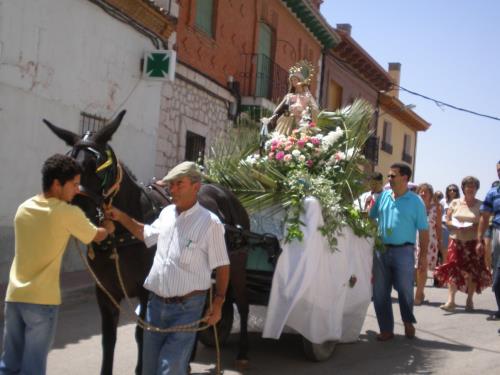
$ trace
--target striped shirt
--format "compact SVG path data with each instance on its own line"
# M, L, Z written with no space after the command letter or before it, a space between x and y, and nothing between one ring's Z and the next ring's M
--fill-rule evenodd
M162 297L172 297L185 295L195 290L205 290L211 287L211 271L219 266L228 265L229 261L224 238L224 227L216 215L203 207L197 202L193 207L178 214L175 205L169 205L163 209L158 219L150 225L144 225L144 239L146 246L150 247L157 243L157 249L151 270L144 284L145 288Z

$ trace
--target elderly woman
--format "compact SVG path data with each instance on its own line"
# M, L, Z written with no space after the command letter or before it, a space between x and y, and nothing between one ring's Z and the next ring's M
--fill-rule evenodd
M450 232L450 238L446 263L436 269L435 275L441 283L448 283L448 301L439 308L448 311L452 311L456 308L455 297L457 290L467 293L465 311L474 311L473 298L474 292L480 293L485 288L490 285L492 280L491 275L485 264L484 255L476 253L477 237L477 229L480 216L480 207L482 202L474 197L480 185L477 178L469 176L463 179L461 186L464 198L454 199L450 204L446 216L446 224Z
M424 267L416 268L416 288L414 302L416 306L421 305L425 298L424 289L427 278L427 271L430 270L434 271L436 264L441 243L441 206L434 198L433 186L427 183L422 183L417 188L417 193L421 198L425 204L429 227L429 242L427 250L427 261ZM419 245L419 241L416 241L417 247L416 260L420 259L420 254L422 250Z

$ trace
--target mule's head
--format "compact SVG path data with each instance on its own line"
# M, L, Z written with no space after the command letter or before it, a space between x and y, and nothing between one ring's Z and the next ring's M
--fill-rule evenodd
M82 137L68 130L57 127L45 119L43 121L56 136L63 140L66 144L72 148L69 154L79 163L82 168L81 183L80 189L81 195L75 197L74 203L81 207L94 222L96 213L104 201L106 192L116 183L118 172L118 161L112 149L108 143L119 126L126 112L124 109L112 120L102 128L95 133L87 133Z

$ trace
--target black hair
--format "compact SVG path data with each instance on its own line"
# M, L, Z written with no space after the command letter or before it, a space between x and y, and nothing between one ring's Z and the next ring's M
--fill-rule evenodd
M393 163L390 168L393 169L398 169L401 176L407 176L409 181L412 175L412 171L411 167L404 163Z
M49 191L54 181L58 180L62 186L68 181L72 180L76 176L82 174L82 169L74 159L68 156L60 154L55 154L47 159L42 166L42 186L43 192Z
M451 184L447 186L445 191L446 201L448 203L450 203L451 199L449 195L450 190L455 190L456 192L456 198L460 198L460 192L458 186L455 184Z
M382 173L378 172L372 172L370 175L370 180L381 181L383 181L383 177Z

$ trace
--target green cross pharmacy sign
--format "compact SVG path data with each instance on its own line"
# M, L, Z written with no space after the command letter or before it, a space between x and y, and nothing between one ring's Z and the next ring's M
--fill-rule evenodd
M143 72L143 77L148 79L159 80L168 80L173 81L175 76L176 52L173 50L155 50L146 52L144 57Z

